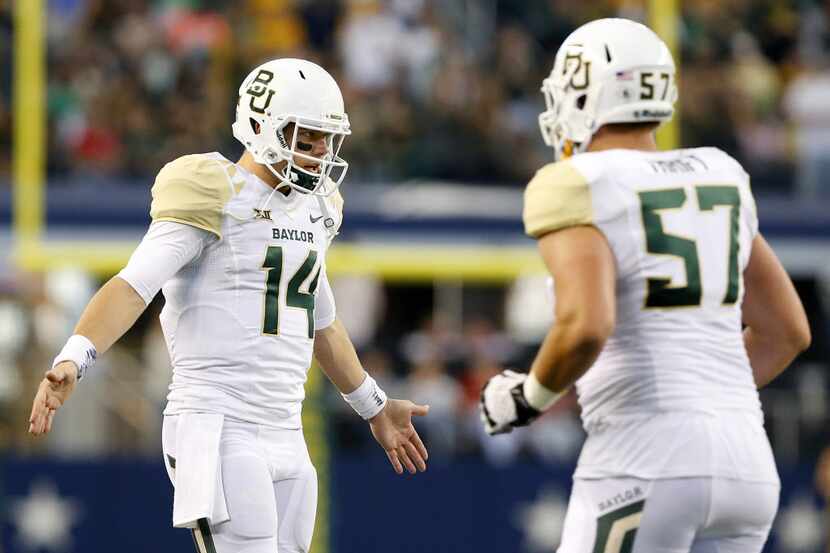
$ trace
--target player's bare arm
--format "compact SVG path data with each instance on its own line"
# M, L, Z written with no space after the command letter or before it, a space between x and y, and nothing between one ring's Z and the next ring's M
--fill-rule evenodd
M113 277L92 298L83 313L74 331L75 335L82 336L90 341L99 355L106 351L130 328L145 309L146 305L144 301L129 284L119 277ZM40 384L34 400L30 420L29 432L35 435L49 433L55 413L66 401L72 393L77 383L79 367L73 361L63 361L48 370Z
M315 333L314 356L326 375L361 416L368 420L374 437L385 451L396 473L402 474L405 469L412 474L426 470L427 451L412 423L412 416L425 416L429 406L417 405L408 400L386 399L374 382L362 367L348 333L340 320L336 319L331 325Z
M87 370L93 366L97 357L105 352L131 327L164 283L200 251L202 236L210 234L185 224L170 222L153 223L132 256L127 267L103 286L90 301L79 321L72 336L58 355L40 385L34 401L30 422L30 432L37 435L49 432L56 411L68 398Z
M615 269L613 255L602 233L593 226L575 226L546 234L539 239L538 244L543 259L554 280L556 302L555 311L555 323L544 340L527 376L509 370L493 378L482 392L482 413L486 429L492 434L508 432L514 427L529 424L558 399L589 369L599 355L615 324Z
M811 339L810 329L803 306L789 277L772 249L760 233L753 241L749 262L744 272L745 294L742 306L742 317L745 324L744 341L757 387L761 388L776 378L792 362L795 357L809 346Z
M544 235L539 241L538 245L544 261L554 280L556 303L556 322L547 335L531 367L531 374L541 385L555 393L562 393L584 374L597 358L607 339L613 331L615 322L615 271L613 255L603 235L595 227L579 226Z

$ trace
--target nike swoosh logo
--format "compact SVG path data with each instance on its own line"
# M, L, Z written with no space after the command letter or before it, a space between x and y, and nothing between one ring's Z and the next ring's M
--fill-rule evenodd
M322 220L323 215L320 216L315 218L310 214L309 213L310 222L313 224L317 223L321 218Z

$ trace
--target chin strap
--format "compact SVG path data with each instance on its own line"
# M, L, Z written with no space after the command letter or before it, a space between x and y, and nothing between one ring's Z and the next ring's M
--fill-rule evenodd
M292 163L290 166L289 177L292 183L305 189L310 192L314 191L319 182L320 177L315 177L298 170Z

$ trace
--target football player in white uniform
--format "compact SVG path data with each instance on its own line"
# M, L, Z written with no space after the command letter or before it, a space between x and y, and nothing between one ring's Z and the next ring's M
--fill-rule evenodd
M165 463L174 486L173 526L191 528L200 553L288 553L309 551L316 507L317 482L302 433L300 414L306 376L313 356L350 405L367 421L397 473L425 471L427 452L411 422L412 415L425 415L429 407L388 398L362 367L346 331L338 319L326 272L325 255L342 219L342 199L338 191L348 165L337 153L350 128L339 86L321 66L300 59L277 59L255 68L241 84L233 133L247 150L236 164L215 153L189 155L170 162L159 172L152 190L151 226L125 268L102 287L90 302L71 337L40 384L32 410L30 431L35 435L50 432L53 416L96 359L127 331L161 288L167 301L160 317L173 368L162 438Z
M757 214L748 176L733 158L713 147L658 152L653 134L658 124L671 118L676 97L674 61L666 45L647 27L629 20L605 19L588 23L571 34L558 51L552 72L541 86L548 106L539 119L545 143L554 148L557 161L539 170L526 189L524 211L525 232L537 240L541 255L553 278L555 321L527 375L508 371L492 378L482 391L482 419L491 435L531 423L575 383L587 436L577 467L559 553L602 553L759 552L763 546L778 506L779 482L764 424L757 390L775 378L811 340L804 310L789 278L758 230Z

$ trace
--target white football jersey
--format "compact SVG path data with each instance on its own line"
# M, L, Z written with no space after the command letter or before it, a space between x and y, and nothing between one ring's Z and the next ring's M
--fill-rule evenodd
M607 240L616 261L616 328L596 362L576 384L584 425L589 435L576 476L599 477L624 474L643 477L709 475L724 475L774 481L769 469L769 446L763 431L760 402L743 341L741 315L743 275L759 223L747 175L734 159L714 147L658 152L615 150L581 154L540 169L526 190L524 218L527 232L534 237L572 225L594 225ZM744 469L736 468L732 449L743 445L743 436L752 442Z
M284 428L299 428L305 380L312 359L315 330L329 326L335 319L334 303L325 270L325 256L331 239L325 228L339 226L343 203L338 194L326 199L327 213L322 212L317 198L293 192L287 197L217 153L185 156L165 165L153 185L151 215L154 221L172 221L198 227L215 235L196 259L184 267L161 288L166 300L160 319L174 370L165 415L192 411L215 412L246 421Z

